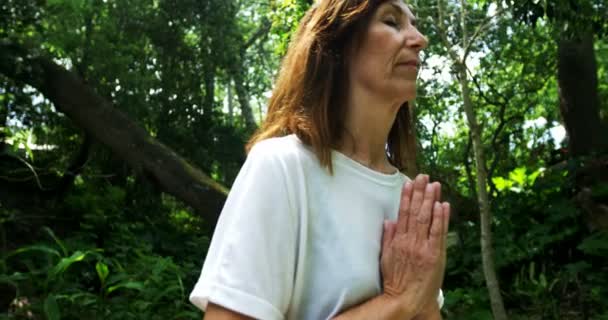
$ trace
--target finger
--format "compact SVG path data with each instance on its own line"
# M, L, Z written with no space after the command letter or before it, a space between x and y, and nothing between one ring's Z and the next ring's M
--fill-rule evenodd
M444 216L444 222L443 233L447 235L449 228L449 222L451 211L451 207L449 203L447 202L443 202L442 205Z
M441 201L441 183L437 182L433 182L436 184L436 197L435 201Z
M413 190L413 186L412 182L408 182L404 184L402 189L399 210L399 214L397 222L397 232L402 233L406 233L407 229L410 210L411 198Z
M440 249L441 247L441 242L444 235L443 231L444 229L444 213L442 205L438 202L435 202L433 209L433 216L432 223L430 228L429 237L431 248L435 248Z
M446 251L447 245L447 238L449 226L450 212L451 208L449 202L445 202L441 204L443 214L442 231L442 249Z
M422 205L424 198L425 189L427 185L427 176L421 174L416 177L414 182L411 200L409 208L408 217L409 221L416 222L418 214ZM407 233L414 233L418 224L414 223L407 223Z
M429 236L429 232L433 210L433 206L435 202L435 184L427 184L424 195L424 199L422 205L416 218L417 223L416 230L416 237L417 241L427 240Z

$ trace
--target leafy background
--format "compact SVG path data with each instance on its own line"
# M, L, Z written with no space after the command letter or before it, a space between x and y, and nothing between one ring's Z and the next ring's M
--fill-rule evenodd
M598 81L599 119L606 126L608 114L608 46L605 38L607 3L599 0L564 1L445 1L447 31L438 29L437 0L419 0L410 2L431 45L425 52L416 107L420 170L441 181L454 210L445 283L446 302L443 312L445 319L493 319L481 264L479 210L476 202L475 165L459 87L441 33L457 48L463 31L458 19L467 11L465 26L471 30L484 26L478 38L470 44L469 69L473 104L482 129L482 143L486 152L496 267L506 308L511 319L608 319L608 234L607 227L608 181L606 152L598 148L584 155L572 155L563 125L557 76L559 42L583 34L592 34ZM0 72L0 319L200 319L201 313L186 301L200 271L213 229L212 223L183 202L163 192L154 180L132 167L62 113L36 89ZM0 41L18 43L34 54L43 55L81 77L84 82L160 141L224 185L231 185L245 157L243 145L264 115L273 80L294 28L310 3L302 0L0 0Z

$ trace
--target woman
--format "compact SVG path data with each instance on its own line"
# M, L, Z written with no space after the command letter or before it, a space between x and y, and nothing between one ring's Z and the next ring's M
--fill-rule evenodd
M415 27L415 19L408 7L400 0L320 0L306 13L284 60L270 103L267 119L249 143L249 155L234 184L218 222L200 278L190 297L193 303L206 311L206 319L440 319L438 299L445 265L445 241L450 210L448 204L439 202L440 184L428 182L428 176L419 175L413 183L399 171L413 164L415 143L409 137L410 113L407 102L415 97L418 54L428 43Z

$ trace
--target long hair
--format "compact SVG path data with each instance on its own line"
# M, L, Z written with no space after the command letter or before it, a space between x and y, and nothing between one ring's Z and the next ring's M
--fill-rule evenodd
M256 142L269 138L294 134L304 143L312 147L322 166L333 172L331 150L339 147L344 135L344 121L347 109L346 100L349 72L347 63L350 59L348 48L359 40L356 36L366 30L372 15L384 0L321 0L311 7L303 17L284 57L269 103L267 117L245 147L248 152ZM387 156L392 165L413 176L416 170L415 152L416 146L412 117L412 111L406 101L401 107L390 131L387 142Z

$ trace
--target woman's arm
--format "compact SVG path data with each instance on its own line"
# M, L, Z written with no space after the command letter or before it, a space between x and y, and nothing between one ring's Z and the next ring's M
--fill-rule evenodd
M414 318L409 310L403 310L403 306L397 301L385 296L381 295L371 299L357 307L351 309L335 318L335 320L350 319L367 319L406 320ZM205 315L204 320L252 320L252 318L214 304L209 303ZM434 308L430 310L428 315L421 314L415 317L414 320L441 320L438 306Z
M377 319L390 320L394 319L399 320L442 320L439 306L436 302L429 303L425 309L418 315L414 314L412 310L407 310L404 304L400 303L399 301L383 295L380 295L356 307L350 309L334 318L334 320L371 319Z
M376 319L389 320L412 320L416 314L412 310L408 310L407 306L397 299L382 294L371 299L359 305L349 309L332 319L335 320Z
M204 320L252 320L253 318L244 315L225 308L221 306L211 303L209 303L205 312Z
M358 319L408 320L413 318L414 315L408 310L404 310L403 306L397 301L383 295L380 295L363 303L357 307L351 309L335 318L335 320ZM204 320L249 320L254 319L249 317L217 305L210 303L209 304L205 313ZM421 318L417 317L416 320L428 320L425 318ZM436 318L427 318L429 320Z

